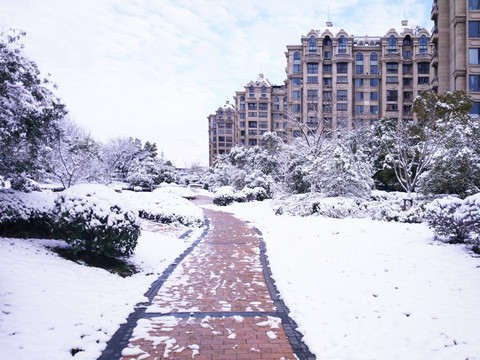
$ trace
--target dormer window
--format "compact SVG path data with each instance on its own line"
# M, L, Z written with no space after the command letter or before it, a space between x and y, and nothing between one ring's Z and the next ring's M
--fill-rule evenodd
M313 36L311 36L309 40L309 52L312 53L316 53L317 51L317 42L315 37Z
M388 53L396 53L397 51L397 40L394 35L391 35L388 40Z
M341 54L345 54L346 52L346 38L342 35L341 35L338 42L338 53Z

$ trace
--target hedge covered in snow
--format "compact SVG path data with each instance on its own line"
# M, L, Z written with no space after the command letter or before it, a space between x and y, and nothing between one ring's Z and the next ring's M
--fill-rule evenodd
M214 194L213 199L213 204L221 206L226 206L231 204L234 202L243 202L255 200L262 201L269 198L267 191L261 187L250 188L246 187L241 191L236 191L233 187L229 186L223 186L218 189Z
M10 190L0 190L0 236L25 237L50 237L52 224L52 211L55 195L50 192L32 192L28 193Z
M162 223L178 223L187 226L204 226L204 217L203 212L201 209L182 197L173 193L160 188L155 190L151 193L138 193L133 195L137 198L136 202L139 215L142 218ZM128 196L131 196L127 193L124 193Z
M330 197L317 193L301 194L274 200L272 204L273 210L276 214L287 214L297 216L308 216L312 215L329 217L334 218L344 218L348 217L361 218L370 218L375 220L388 221L395 221L409 223L419 223L423 221L424 209L428 201L421 199L415 199L411 206L405 202L406 194L402 193L390 193L379 191L372 191L370 198L366 199L346 197Z
M72 245L75 249L106 256L130 255L136 246L140 231L140 223L136 211L115 191L103 185L82 184L73 186L59 194L53 210L55 221L55 236Z

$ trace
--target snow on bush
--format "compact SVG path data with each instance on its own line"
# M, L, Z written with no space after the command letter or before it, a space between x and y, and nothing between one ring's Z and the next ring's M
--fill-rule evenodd
M351 197L328 197L319 193L301 194L274 200L272 204L273 210L276 214L286 214L298 216L307 216L314 215L335 218L344 218L348 217L361 218L370 218L374 220L403 222L408 223L421 223L423 220L424 207L427 201L419 199L415 199L411 207L405 206L404 198L407 196L403 193L389 193L378 191L373 191L370 199L366 200L361 198Z
M70 244L77 250L84 250L88 253L95 253L99 255L113 256L120 255L130 255L135 248L140 232L140 224L137 214L123 198L113 190L103 185L82 184L73 186L59 194L55 202L54 212L56 220L56 235Z
M235 194L235 190L233 187L229 186L223 186L223 187L218 188L213 197L213 204L221 206L225 206L229 205L234 202L236 198Z
M49 237L52 221L52 211L54 199L54 195L50 192L32 192L28 193L10 190L0 190L0 236L24 237L28 236L33 237Z
M440 199L435 200L427 206L426 213L426 220L429 226L434 229L436 237L443 238L453 243L472 243L476 249L478 249L480 233L480 192L463 200L450 196Z
M159 188L154 190L154 194L156 192L161 193L174 194L184 198L188 200L192 200L196 198L197 194L189 188L177 186L163 186Z
M163 189L157 189L143 197L143 201L137 205L140 217L146 219L162 223L179 223L186 226L203 226L204 222L204 217L203 212L201 209L182 197L173 193L163 191Z

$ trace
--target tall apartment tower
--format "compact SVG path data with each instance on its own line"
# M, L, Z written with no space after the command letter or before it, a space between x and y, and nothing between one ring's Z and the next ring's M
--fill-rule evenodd
M210 167L216 155L228 153L235 144L235 110L234 106L228 101L224 105L218 108L215 113L208 116L209 128L208 130L209 134L209 151Z
M287 96L289 100L289 112L303 122L311 121L316 117L321 117L328 128L344 127L349 129L370 124L385 116L405 120L413 120L412 106L413 100L418 93L430 88L430 65L432 54L428 31L419 27L410 27L405 20L398 29L391 28L384 37L351 37L344 29L332 27L330 22L323 30L312 30L303 38L300 45L289 45L285 54L287 58Z
M449 91L463 90L473 98L474 104L471 113L478 116L480 112L480 2L476 0L434 0L431 15L434 25L431 38L434 48L434 55L431 63L434 74L434 78L432 82L432 88L441 93Z

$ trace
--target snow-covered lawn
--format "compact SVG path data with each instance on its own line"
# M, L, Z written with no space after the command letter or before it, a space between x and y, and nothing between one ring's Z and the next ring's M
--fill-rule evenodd
M12 239L0 238L0 358L20 360L45 359L51 360L72 358L70 351L77 348L85 350L75 354L75 359L97 359L107 342L121 324L133 310L135 304L146 299L143 295L162 271L200 235L202 229L196 228L189 238L181 241L176 236L147 231L143 231L132 259L143 271L128 278L122 278L104 270L80 265L62 258L44 247L58 245L58 241L52 240Z
M269 201L259 203L234 204L223 209L249 221L263 232L274 277L281 294L305 337L305 341L319 359L459 359L480 359L480 258L469 253L463 246L446 245L433 240L433 232L426 225L392 223L361 219L335 219L311 217L274 216L270 208Z

